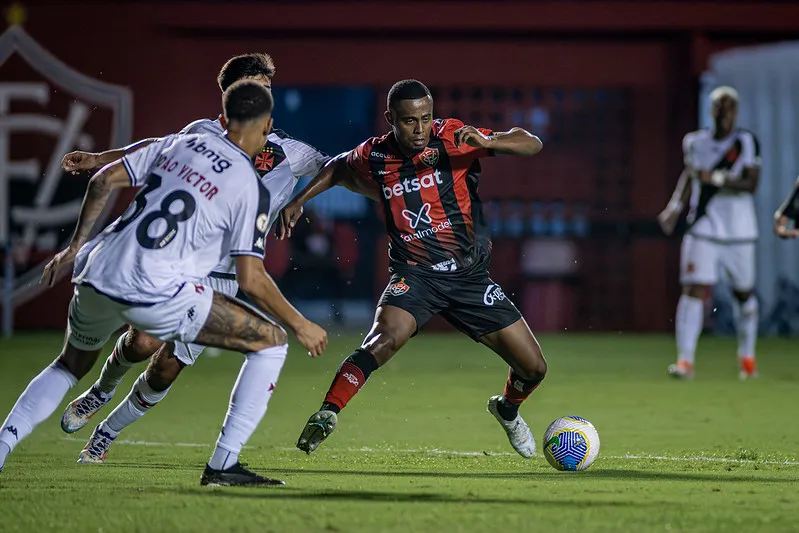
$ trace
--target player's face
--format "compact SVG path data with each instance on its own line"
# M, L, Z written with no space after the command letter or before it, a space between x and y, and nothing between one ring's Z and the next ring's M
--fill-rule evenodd
M735 124L737 117L737 102L733 99L727 96L723 96L711 104L711 115L717 129L723 132L731 132Z
M422 152L428 145L430 138L433 119L433 100L429 97L411 100L402 100L396 103L393 108L385 112L386 119L391 126L398 143L403 150L410 153Z

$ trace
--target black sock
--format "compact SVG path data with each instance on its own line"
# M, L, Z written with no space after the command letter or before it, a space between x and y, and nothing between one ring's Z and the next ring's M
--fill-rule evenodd
M502 418L507 421L511 421L515 419L518 414L519 405L513 404L505 401L503 396L497 404L497 409Z
M322 405L321 410L328 410L338 413L367 381L372 372L378 368L379 364L373 355L365 349L360 348L343 361L329 390ZM350 380L345 380L339 376L344 372L349 372ZM358 380L353 390L351 382L353 377Z

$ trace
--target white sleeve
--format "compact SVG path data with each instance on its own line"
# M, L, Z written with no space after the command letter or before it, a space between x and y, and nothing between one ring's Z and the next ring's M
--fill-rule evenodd
M131 186L136 187L143 185L146 181L150 173L151 168L160 154L174 144L178 139L178 135L170 135L161 138L143 148L124 156L122 161L131 181Z
M269 226L270 195L268 191L254 175L251 182L257 187L257 193L251 188L247 188L239 197L236 205L230 206L233 210L230 245L230 256L249 255L264 259L266 234Z
M754 134L748 131L743 131L740 137L742 145L742 151L741 155L744 168L760 167L761 163L760 158L760 151L759 144Z
M285 144L291 148L291 153L288 157L291 170L294 176L298 178L305 177L315 177L330 159L328 155L305 143L298 141Z

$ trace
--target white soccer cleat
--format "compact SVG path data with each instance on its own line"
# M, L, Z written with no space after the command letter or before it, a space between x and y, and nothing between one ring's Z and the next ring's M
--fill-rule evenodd
M667 371L670 376L677 379L688 380L693 380L695 376L693 364L687 361L679 361L675 364L670 364Z
M95 414L110 400L112 396L104 397L99 390L93 386L68 405L63 414L61 424L62 430L68 433L73 433L84 427Z
M535 455L536 451L536 447L535 440L529 427L518 413L513 421L508 421L503 418L499 412L498 405L502 398L499 394L488 399L487 411L493 415L504 429L513 448L523 457L529 458Z
M83 464L104 463L111 445L116 438L103 431L97 426L87 443L80 453L77 462Z

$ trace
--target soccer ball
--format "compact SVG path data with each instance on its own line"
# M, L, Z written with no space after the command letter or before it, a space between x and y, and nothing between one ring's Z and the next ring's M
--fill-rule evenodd
M547 460L555 469L560 470L574 471L587 469L594 461L598 455L600 447L600 441L598 433L595 428L589 421L577 416L568 416L556 419L547 429L544 435L543 446L544 454Z

